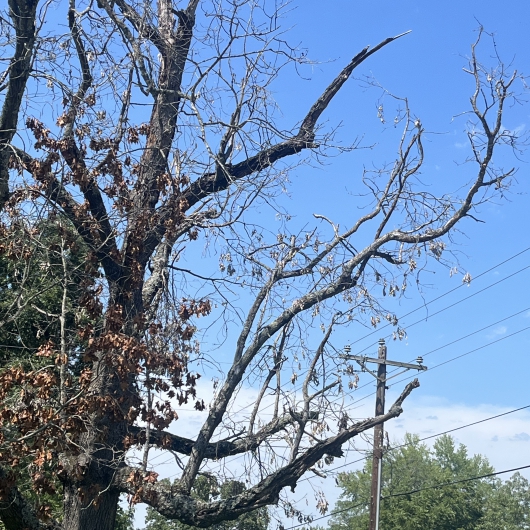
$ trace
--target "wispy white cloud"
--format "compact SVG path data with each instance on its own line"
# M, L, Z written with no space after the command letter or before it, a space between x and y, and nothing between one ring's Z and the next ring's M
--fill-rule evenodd
M501 335L507 334L506 333L508 329L506 326L499 326L491 331L486 337L489 339L493 339Z
M523 123L519 125L512 129L505 127L503 127L503 133L506 135L515 136L513 137L518 137L522 135L526 128L526 125L527 124Z
M509 438L510 441L514 441L519 442L519 441L526 442L530 441L530 436L529 434L525 432L521 432L514 435L513 437Z
M526 464L521 451L514 451L514 443L530 442L530 411L525 410L466 427L465 426L502 413L509 411L509 407L500 407L488 404L476 406L470 406L437 399L425 397L408 403L404 402L404 413L398 418L402 420L399 430L392 420L385 425L391 441L398 442L403 436L404 431L419 434L421 438L431 436L434 424L435 434L460 427L465 427L449 433L458 443L462 443L467 447L469 455L478 454L485 455L496 470L510 469ZM438 438L430 438L424 442L431 446ZM530 473L523 469L522 474L530 479ZM438 418L427 422L426 419L434 417Z

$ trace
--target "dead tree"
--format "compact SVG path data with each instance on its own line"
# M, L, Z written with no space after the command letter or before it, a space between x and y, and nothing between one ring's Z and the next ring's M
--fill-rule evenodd
M418 382L411 383L384 416L350 424L334 402L344 386L327 348L334 329L365 317L375 325L383 317L400 326L371 288L378 283L395 295L426 259L440 259L454 226L506 185L512 171L497 171L492 163L495 147L518 140L500 123L516 77L501 66L489 71L477 62L474 46L468 70L477 83L470 110L476 124L468 133L476 168L468 191L460 198L427 194L416 179L423 162L423 127L406 106L401 121L403 133L394 167L362 178L371 199L361 216L342 229L331 219L316 214L315 226L301 232L270 233L252 218L253 205L270 203L285 184L292 155L327 151L332 137L318 122L356 68L399 37L392 37L358 52L289 131L275 126L273 105L268 88L284 67L307 59L286 44L277 23L279 12L268 15L268 2L133 1L59 2L54 17L61 13L68 29L49 18L48 3L11 0L2 20L3 53L12 52L0 83L4 98L0 123L0 200L3 207L1 250L17 270L37 259L41 220L61 226L59 242L49 246L56 258L60 303L56 312L41 308L39 299L20 281L14 303L20 312L35 305L42 315L59 323L57 332L22 361L15 353L0 372L0 518L7 530L48 528L112 530L120 493L128 494L131 502L145 502L165 516L201 528L277 502L283 488L292 486L319 463L342 455L342 446L355 436L400 414L402 403ZM215 462L239 455L254 463L250 487L227 499L203 503L190 496L196 478ZM223 349L231 348L233 361L207 409L197 390L194 360L208 351L202 325L227 329ZM173 452L181 465L181 474L172 485L158 481L149 461L153 447ZM204 412L204 423L192 440L170 432L180 405L187 403ZM219 260L218 274L183 261L202 240ZM259 389L254 407L235 417L234 400L248 380ZM83 252L83 274L76 280L67 263L74 252ZM285 381L300 381L301 400L294 401L284 391ZM74 283L82 292L76 304L68 293ZM325 428L334 414L340 417L340 429ZM280 440L285 447L272 459L273 440ZM62 494L64 513L57 515L56 504ZM315 344L314 328L325 331ZM11 323L6 312L1 323Z

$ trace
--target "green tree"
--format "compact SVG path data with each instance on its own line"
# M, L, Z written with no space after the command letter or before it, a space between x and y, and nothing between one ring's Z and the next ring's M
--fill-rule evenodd
M61 318L63 318L63 334L79 325L84 320L79 305L82 290L87 252L85 246L71 224L65 218L55 217L20 223L15 230L1 234L0 251L0 367L11 363L30 362L34 368L39 364L35 354L38 349L49 341L61 342ZM69 344L69 350L75 351L74 344Z
M229 480L220 485L215 477L199 476L192 491L192 496L199 500L207 502L221 499L227 499L235 495L239 495L247 489L242 482L234 480ZM242 515L234 521L226 521L212 525L209 530L266 530L270 520L267 508L260 508L252 512L246 513ZM174 520L170 520L165 518L152 508L148 506L146 518L146 525L145 530L190 530L196 528Z
M453 438L446 435L439 438L431 449L420 442L418 436L408 434L402 447L385 452L383 467L382 499L380 517L380 530L398 529L403 530L467 530L478 529L486 514L486 505L493 497L497 487L496 480L491 478L458 483L441 487L434 487L467 478L492 473L493 469L482 455L469 456L463 444L456 446ZM335 509L345 511L333 517L330 526L334 530L365 530L369 524L370 477L371 463L370 459L361 471L341 474L338 480L343 491Z
M523 477L517 472L510 479L503 483L497 481L496 485L486 503L484 515L482 519L477 526L475 530L527 530L530 526L530 484L528 480Z
M119 504L117 511L116 518L114 526L114 530L134 530L134 509L131 507L126 510Z

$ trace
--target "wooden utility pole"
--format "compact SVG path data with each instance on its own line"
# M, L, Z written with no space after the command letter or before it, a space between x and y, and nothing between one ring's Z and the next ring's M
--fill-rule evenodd
M346 354L340 357L349 360L355 360L361 367L363 371L367 371L377 379L377 385L375 415L376 417L384 414L386 384L388 380L410 369L414 369L422 371L428 368L422 365L423 361L422 357L417 358L417 364L404 363L395 361L388 361L386 357L387 353L386 343L384 339L379 339L378 358L373 358L361 356L350 355L351 349L350 345L345 347ZM382 423L374 427L372 474L370 514L370 525L369 530L378 530L379 526L379 513L381 494L382 459L383 455L384 424ZM386 365L399 367L405 369L387 379L386 370ZM369 369L365 363L378 363L377 373Z
M382 458L382 452L384 432L383 422L374 427L373 453L371 495L370 514L370 530L377 530L379 525L379 510L381 482ZM376 417L384 414L385 403L386 365L386 358L387 350L384 339L379 339L378 359L383 362L378 364L376 401L375 414Z

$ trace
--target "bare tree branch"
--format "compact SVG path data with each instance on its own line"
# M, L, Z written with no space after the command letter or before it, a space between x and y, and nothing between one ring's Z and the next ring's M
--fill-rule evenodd
M144 502L156 508L161 514L170 519L177 518L185 523L203 528L227 519L234 519L247 512L250 505L254 509L278 502L280 491L285 487L295 488L298 481L308 469L326 455L337 457L343 456L342 447L348 440L377 425L399 416L402 412L402 404L414 388L420 387L417 379L409 383L387 413L381 416L364 420L355 424L332 437L316 444L307 450L293 461L236 497L211 503L200 502L179 493L179 489L158 483L150 484L139 470L126 466L120 469L115 475L114 484L121 491L137 495L139 501ZM143 484L139 492L134 486L135 479Z

